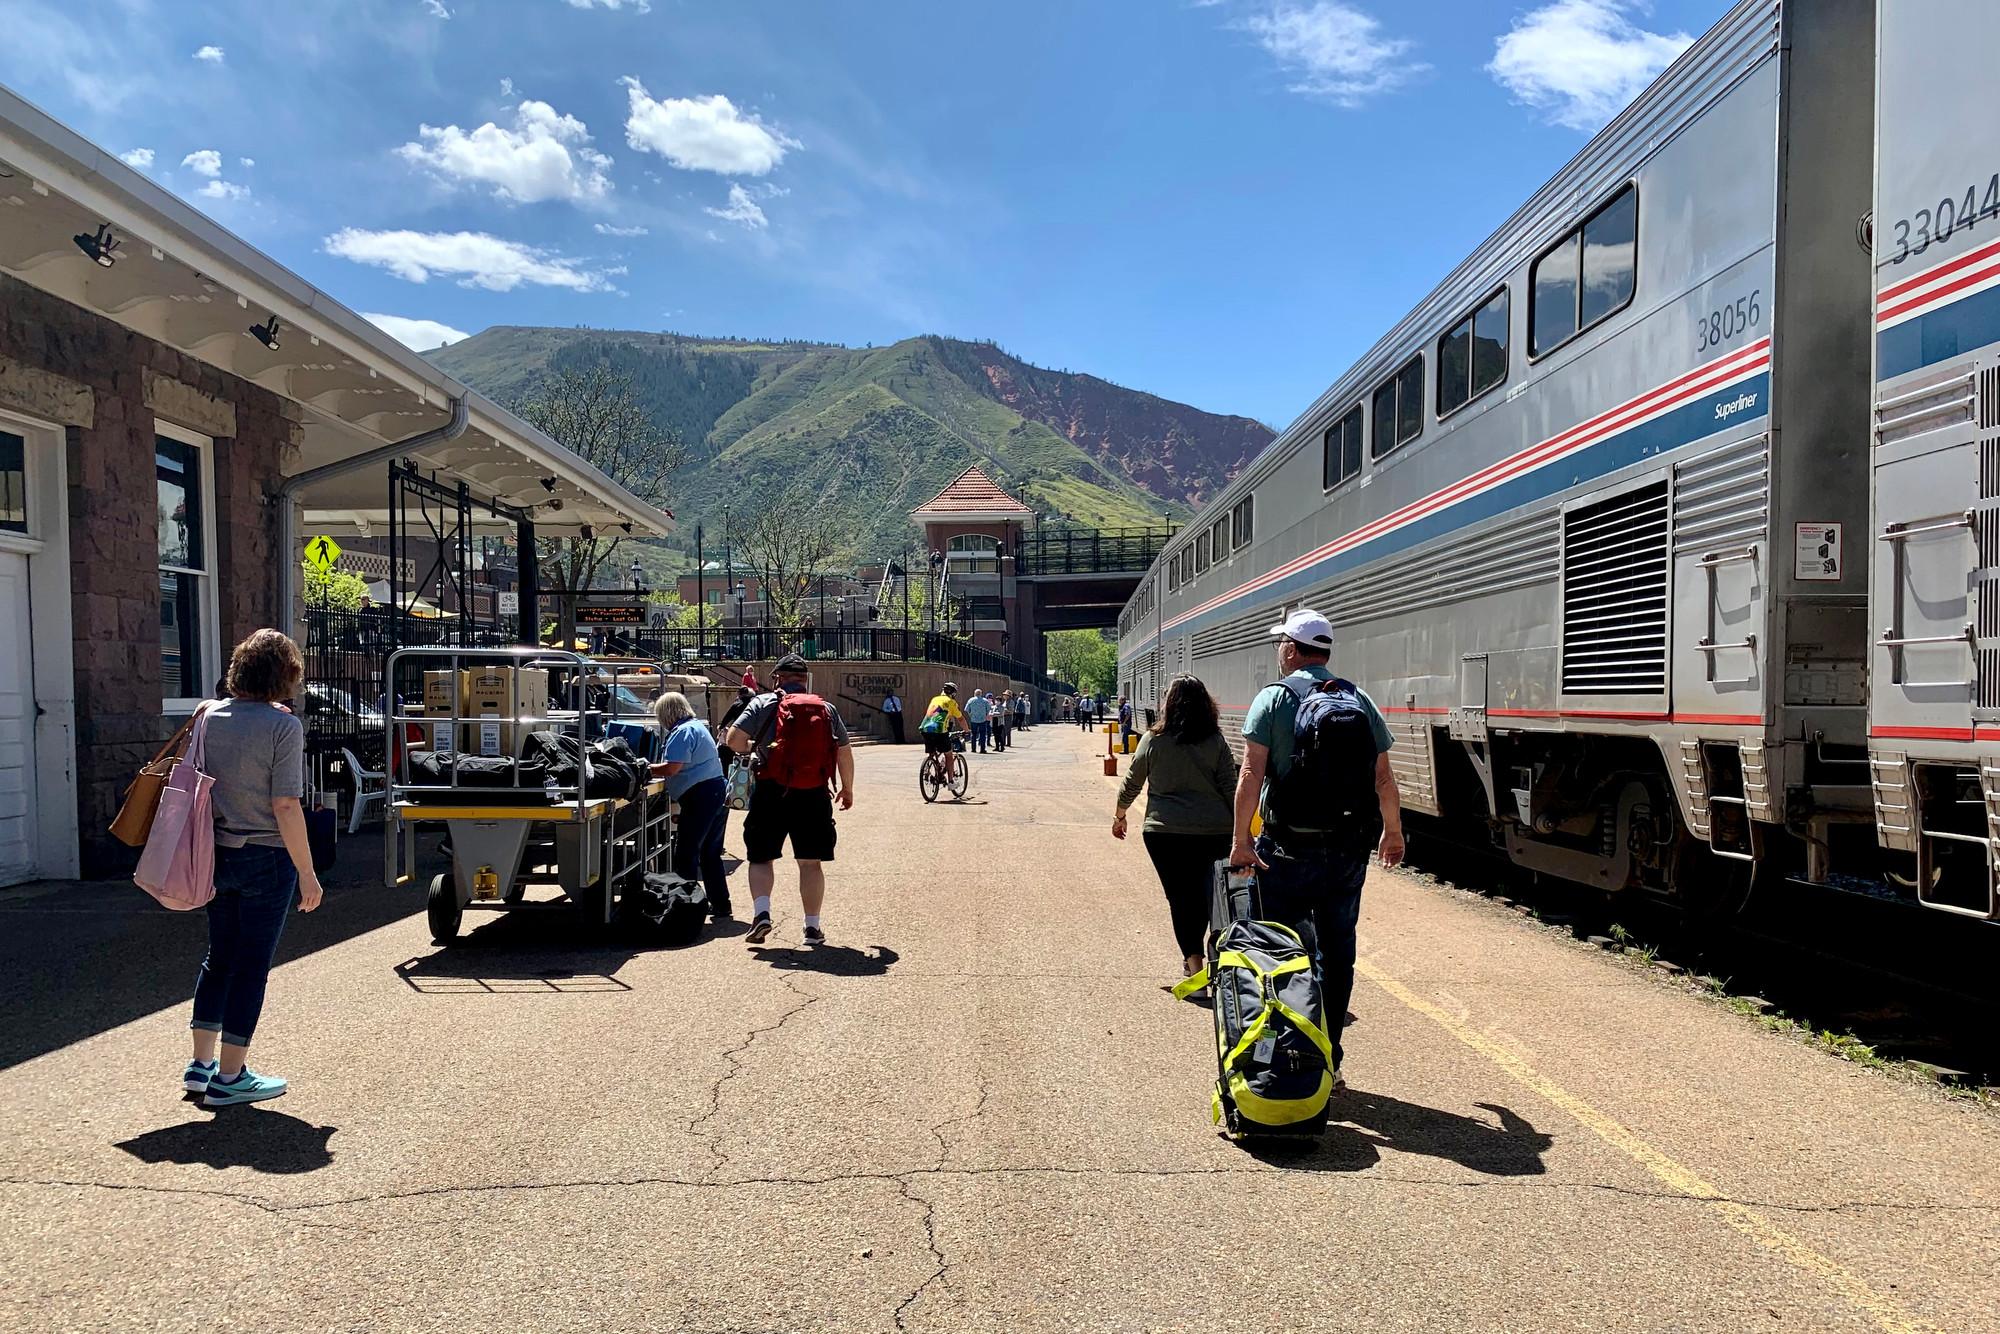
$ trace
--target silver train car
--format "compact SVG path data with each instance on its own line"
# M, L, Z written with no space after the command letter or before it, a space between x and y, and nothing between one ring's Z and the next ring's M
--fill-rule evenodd
M1989 0L1884 0L1879 16L1873 308L1874 344L1872 654L1869 747L1881 842L1914 857L1913 892L1928 906L1991 920L2000 912L2000 614L2000 130L1983 99L2000 43L2000 7Z
M1742 0L1287 429L1163 553L1123 611L1118 628L1121 686L1149 709L1174 673L1195 672L1212 688L1232 729L1276 667L1266 628L1302 604L1327 613L1337 629L1336 669L1371 691L1398 735L1392 758L1409 810L1485 823L1495 845L1519 866L1610 889L1729 901L1760 868L1826 881L1914 871L1906 854L1877 849L1869 744L1869 215L1873 177L1874 0Z

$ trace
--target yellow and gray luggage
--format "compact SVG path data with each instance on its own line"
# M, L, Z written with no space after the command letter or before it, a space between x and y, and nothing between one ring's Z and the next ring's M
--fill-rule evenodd
M1174 989L1177 997L1187 997L1205 986L1210 987L1218 1053L1218 1074L1211 1105L1214 1122L1232 1139L1317 1136L1325 1127L1334 1078L1320 982L1309 942L1291 925L1260 919L1254 876L1230 874L1220 863L1216 866L1206 967Z

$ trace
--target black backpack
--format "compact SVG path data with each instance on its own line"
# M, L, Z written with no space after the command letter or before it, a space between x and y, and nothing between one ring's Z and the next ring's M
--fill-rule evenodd
M696 942L708 918L710 905L704 887L698 882L666 874L647 874L635 885L630 886L620 901L627 930L642 942L672 947L683 947Z
M1280 837L1284 831L1332 835L1341 845L1372 852L1383 830L1375 784L1378 751L1371 720L1356 686L1339 678L1315 683L1302 694L1290 680L1275 683L1297 696L1291 763L1285 773L1271 780L1267 798L1268 820Z

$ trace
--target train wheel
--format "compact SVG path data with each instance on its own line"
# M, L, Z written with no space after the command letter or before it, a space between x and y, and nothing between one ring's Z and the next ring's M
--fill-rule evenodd
M450 873L442 873L434 877L427 896L427 918L434 944L448 945L457 939L460 933L463 915L454 878Z

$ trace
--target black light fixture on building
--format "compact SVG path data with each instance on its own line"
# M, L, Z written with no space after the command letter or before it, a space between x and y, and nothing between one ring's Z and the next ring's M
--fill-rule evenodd
M539 479L540 483L544 490L552 493L556 488L558 478L553 475Z
M579 534L582 541L589 542L595 540L594 528L590 525L586 525L581 526Z
M280 349L280 342L279 338L280 324L276 316L272 314L266 323L250 325L245 332L261 343L269 350L276 351Z
M100 224L95 234L83 233L76 234L72 239L81 252L100 266L110 268L117 262L119 241L107 224Z

